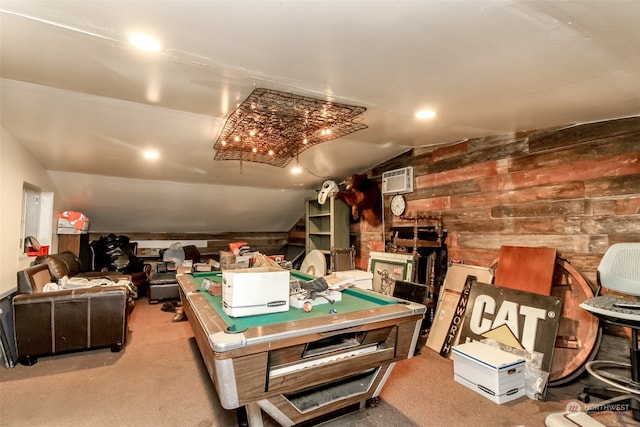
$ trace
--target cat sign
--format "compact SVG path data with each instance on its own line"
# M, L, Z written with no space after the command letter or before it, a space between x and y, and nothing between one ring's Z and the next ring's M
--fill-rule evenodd
M562 299L554 296L548 296L482 283L477 281L472 284L465 316L460 334L460 343L476 340L480 340L489 337L508 344L507 340L516 340L516 345L530 352L538 352L544 354L541 369L549 373L562 309ZM506 340L501 340L499 336L504 336Z

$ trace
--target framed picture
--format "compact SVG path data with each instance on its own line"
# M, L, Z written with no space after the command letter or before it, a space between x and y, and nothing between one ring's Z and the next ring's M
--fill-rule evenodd
M412 281L415 261L413 255L381 252L371 252L368 265L368 270L373 274L372 289L377 292L387 295L393 295L394 290L395 280L408 281Z

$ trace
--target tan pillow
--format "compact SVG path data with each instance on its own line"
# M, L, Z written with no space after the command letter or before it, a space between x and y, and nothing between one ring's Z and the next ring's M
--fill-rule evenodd
M43 288L47 283L51 282L51 278L49 270L45 269L39 271L32 276L33 292L43 292Z

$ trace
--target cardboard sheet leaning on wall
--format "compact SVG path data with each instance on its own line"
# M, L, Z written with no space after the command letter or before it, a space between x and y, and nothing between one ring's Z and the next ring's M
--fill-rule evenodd
M444 281L438 299L438 303L433 322L427 339L426 346L446 357L450 355L451 347L458 343L459 334L467 305L469 287L464 295L467 276L472 276L477 280L484 283L491 283L493 278L493 269L478 266L453 263L449 263Z

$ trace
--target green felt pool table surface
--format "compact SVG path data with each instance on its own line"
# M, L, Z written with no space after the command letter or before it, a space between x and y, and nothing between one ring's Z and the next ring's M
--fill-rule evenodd
M261 420L260 407L285 425L293 425L353 404L358 404L377 395L396 362L413 356L426 306L411 302L402 305L395 298L354 287L344 290L341 301L317 305L309 312L293 307L284 312L233 318L225 314L222 308L222 297L212 295L202 287L205 279L221 283L223 274L217 271L177 275L181 297L185 312L194 332L194 337L223 408L232 409L245 405L251 418ZM316 407L301 412L290 398L300 394L305 401L308 392L310 396L323 395ZM316 278L291 270L292 277L305 281ZM340 384L347 384L360 387L357 393L345 392Z
M288 311L284 312L233 318L227 315L222 309L222 297L212 295L203 288L203 281L207 279L219 283L223 280L221 272L196 272L191 274L193 282L207 299L228 326L230 331L241 331L249 328L306 319L328 317L338 313L352 312L377 308L384 305L397 304L397 300L381 294L375 294L355 288L346 289L343 293L341 301L314 306L310 312L306 312L302 309L291 307ZM306 275L300 272L292 271L291 276L302 281L314 280L313 276ZM337 313L329 313L333 309Z

